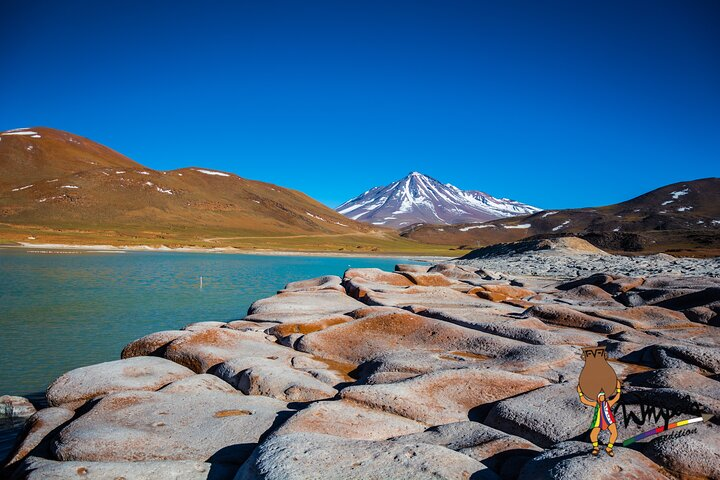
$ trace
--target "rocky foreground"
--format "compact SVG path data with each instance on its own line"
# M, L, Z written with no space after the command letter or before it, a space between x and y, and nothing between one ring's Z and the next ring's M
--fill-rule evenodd
M431 267L397 265L395 273L372 269L350 269L341 277L329 276L292 283L275 296L254 302L243 321L194 323L180 330L152 333L125 346L120 360L73 370L58 378L46 391L50 406L31 416L14 452L8 457L4 473L12 478L43 479L329 479L610 479L720 478L720 316L720 280L702 276L627 276L600 273L567 281L494 274L475 265L441 264ZM603 452L592 458L587 437L592 411L579 402L575 390L582 365L580 346L605 345L624 390L617 416L620 435L613 459ZM624 448L620 441L661 425L702 414L716 416L707 421L654 436Z

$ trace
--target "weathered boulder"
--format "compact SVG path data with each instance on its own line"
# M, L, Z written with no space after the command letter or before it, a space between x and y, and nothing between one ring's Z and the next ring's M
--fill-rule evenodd
M298 350L315 354L321 357L358 364L386 352L406 348L441 350L465 350L473 352L475 349L507 348L521 343L476 331L441 321L413 314L396 308L395 310L384 310L369 314L354 321L336 325L304 336L295 344Z
M569 441L555 445L528 462L520 473L519 480L575 480L581 478L590 478L600 480L614 480L618 478L625 478L637 480L667 480L671 478L662 473L662 469L642 454L633 450L619 446L614 447L615 457L607 456L603 450L596 458L588 453L592 448L589 443Z
M381 291L371 290L367 292L363 300L367 305L394 307L402 308L405 307L420 307L429 308L452 307L481 307L487 305L488 300L483 299L476 296L467 294L449 287L435 287L417 286L415 285L404 289L400 291Z
M472 410L482 405L490 403L547 385L548 381L542 378L516 374L509 372L477 368L467 368L441 371L421 375L410 379L388 384L364 385L347 387L341 393L342 398L396 414L431 425L468 420Z
M663 344L650 347L656 364L654 365L658 368L675 368L673 367L685 368L687 364L696 366L708 372L716 374L720 374L720 349L713 347L709 347L697 345L677 344L673 345Z
M279 293L290 292L309 292L321 290L333 290L345 293L345 289L341 286L342 279L335 275L328 275L315 278L288 283Z
M245 396L240 392L208 391L185 392L126 392L107 395L89 411L62 429L53 445L54 454L59 460L96 461L106 462L121 461L184 460L204 461L240 464L248 457L259 440L274 424L282 422L289 415L284 402L261 396Z
M335 389L306 372L292 368L285 361L260 358L241 358L229 360L218 366L214 373L247 395L263 395L285 401L296 401L307 402L330 398L334 397L338 393Z
M205 391L218 391L234 393L237 391L233 386L214 375L206 374L197 374L192 376L176 381L162 388L160 391L167 393L181 392L188 393L201 393Z
M296 432L305 432L327 434L351 439L374 440L384 440L395 436L424 431L428 425L381 410L371 409L353 402L342 400L337 401L328 401L316 402L295 414L276 431L275 435L284 435Z
M227 326L227 322L213 321L202 321L200 322L194 322L187 325L182 328L182 330L189 331L200 331L205 329L214 328L223 328Z
M669 328L691 327L695 326L692 322L688 321L687 317L679 312L655 306L641 306L637 307L633 307L622 310L594 310L590 312L591 315L616 322L636 329L645 330L651 330Z
M421 286L441 286L448 287L452 286L457 287L465 286L468 291L470 286L456 280L451 279L440 273L430 273L408 272L402 272L403 275L409 279L415 284Z
M209 463L197 461L152 461L118 462L54 461L35 457L31 457L25 461L13 479L36 480L67 480L71 479L94 480L121 479L136 480L232 480L239 466L231 464Z
M561 299L565 302L584 305L603 305L620 307L621 305L608 293L600 287L592 285L582 285L569 290L563 291L555 295L557 298Z
M79 368L66 373L54 381L48 388L46 394L48 402L51 406L60 406L73 410L78 408L89 400L111 393L132 390L157 390L174 381L194 375L191 370L168 360L157 357L133 357Z
M560 384L550 385L521 395L498 402L489 412L483 423L497 429L526 439L544 448L548 448L556 443L572 439L587 432L591 421L593 411L579 402L575 383Z
M695 372L684 369L665 368L638 373L627 378L627 382L632 385L644 387L659 388L673 388L690 392L696 393L720 400L720 382L706 377Z
M277 324L266 330L266 333L281 338L287 337L293 334L299 334L303 335L317 331L322 330L331 326L354 320L349 315L330 315L332 316L322 317L314 320L296 323L288 322Z
M423 273L427 273L431 266L429 265L425 265L403 264L396 264L394 270L397 272L410 272Z
M125 346L121 353L121 358L123 359L132 357L153 355L158 356L162 356L167 345L178 338L190 332L183 330L169 330L152 333L132 342Z
M236 357L288 357L295 354L292 349L278 345L268 340L264 333L249 331L241 331L225 328L220 329L208 329L191 333L177 339L167 346L165 354L166 358L189 368L198 373L204 373L214 366Z
M274 296L262 299L255 302L250 306L246 320L257 321L267 321L281 323L287 321L298 323L305 319L315 319L339 314L343 314L364 306L364 304L341 292L334 290L319 290L317 291L301 291L280 293Z
M438 264L431 267L428 271L431 273L439 273L449 278L462 281L481 281L490 279L483 276L477 273L477 269L463 265L444 263L446 264Z
M683 480L708 479L715 479L720 478L720 427L711 423L705 422L701 423L688 425L677 430L675 434L655 438L643 445L642 452L650 459Z
M540 319L546 323L562 326L584 329L605 334L612 334L617 333L627 328L615 322L610 321L591 316L568 307L557 305L537 305L527 309L527 314Z
M18 441L5 466L11 466L33 453L48 435L63 424L73 418L74 412L65 408L51 407L50 408L42 409L33 415L26 421L23 432L20 436Z
M515 286L498 284L499 285L487 284L488 285L477 286L468 291L469 294L473 294L479 297L496 302L498 302L510 299L521 299L534 296L536 293L525 288Z
M525 439L508 434L479 423L467 421L446 424L432 427L423 432L405 435L391 439L400 443L420 443L441 445L469 456L483 463L503 478L515 478L526 462L539 454L543 450Z
M499 478L481 463L467 456L441 446L422 444L404 444L386 441L349 440L334 436L308 433L295 433L281 436L273 436L257 448L251 457L238 472L234 480L304 480L310 478L341 478L347 480L378 480L408 478L418 479L489 480Z
M4 395L0 397L0 418L22 418L29 417L35 414L36 410L32 403L25 397Z
M547 325L535 317L519 317L506 314L494 314L483 309L442 308L440 309L429 309L422 312L423 316L434 318L495 335L537 345L588 345L595 344L606 339L604 336L591 332L586 332L576 329L559 328L552 325Z
M364 301L368 292L390 292L401 291L415 284L402 273L394 273L388 272L375 268L359 268L357 269L350 269L345 272L343 279L343 285L345 286L347 293L353 297Z

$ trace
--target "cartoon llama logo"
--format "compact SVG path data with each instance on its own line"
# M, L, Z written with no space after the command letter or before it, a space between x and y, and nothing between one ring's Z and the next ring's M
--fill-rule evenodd
M593 418L590 427L590 438L593 448L591 454L595 456L599 455L598 437L601 430L609 430L610 438L605 450L610 457L614 456L613 447L618 435L616 422L611 409L620 398L620 384L615 372L607 361L607 353L604 347L588 347L582 349L582 354L585 364L581 372L577 389L581 403L594 408Z

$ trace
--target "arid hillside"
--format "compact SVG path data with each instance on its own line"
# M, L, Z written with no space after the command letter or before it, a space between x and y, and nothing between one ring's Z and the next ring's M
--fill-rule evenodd
M368 251L419 251L425 248L414 241L401 238L394 232L350 220L302 193L267 183L244 179L234 174L195 167L166 171L158 171L147 168L112 150L86 138L54 129L35 127L0 133L0 168L3 174L0 180L0 242L73 243L131 245L145 244L175 246L235 246L241 248L284 248L297 250ZM428 249L434 252L444 250L433 246Z
M402 236L422 242L454 245L465 248L477 248L493 244L511 242L526 238L544 238L558 236L579 236L605 250L616 252L638 252L651 253L664 252L678 255L705 256L720 255L720 178L707 178L668 185L621 203L602 207L544 211L529 215L497 220L479 224L447 225L416 225L401 231Z

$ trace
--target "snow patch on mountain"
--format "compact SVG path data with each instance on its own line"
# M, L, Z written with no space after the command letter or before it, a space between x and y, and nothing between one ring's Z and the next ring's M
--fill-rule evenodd
M478 223L500 218L529 214L541 211L538 208L505 198L497 198L483 192L471 190L464 191L450 184L443 184L432 178L417 172L411 172L407 176L384 187L375 187L337 207L336 211L354 220L385 226L398 227L419 223L440 224L450 225L464 223Z

